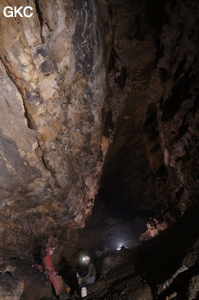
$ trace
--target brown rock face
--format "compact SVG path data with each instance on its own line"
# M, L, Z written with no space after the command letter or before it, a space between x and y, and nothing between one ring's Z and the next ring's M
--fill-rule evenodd
M154 210L160 215L149 226L149 232L153 228L157 232L167 227L169 223L180 217L188 207L197 202L197 181L198 117L198 35L199 29L197 17L199 7L197 1L188 2L178 1L173 2L165 1L160 2L154 1L110 1L112 10L112 21L114 36L111 67L109 75L109 82L113 97L112 106L109 113L113 122L109 122L109 127L116 127L115 134L106 159L102 180L102 189L106 198L112 199L113 203L121 203L126 207L135 210ZM119 110L119 116L115 124L114 119Z
M197 18L198 8L197 1L188 2L179 1L139 1L72 0L68 1L60 0L50 1L40 0L31 4L33 8L33 18L6 18L1 14L0 54L1 106L0 130L1 200L2 256L7 252L11 257L17 248L23 257L30 252L34 242L45 244L51 241L67 240L67 236L77 227L83 227L85 219L91 212L95 196L97 192L103 163L105 159L101 185L107 199L121 203L129 209L155 211L159 216L148 225L148 231L152 236L167 227L169 223L181 216L187 208L197 202L198 191L197 187L198 117L198 41L199 26ZM26 7L26 1L16 0L13 5ZM8 2L2 0L0 6L1 13Z
M112 265L115 273L102 273L108 277L92 285L88 299L151 299L157 296L159 300L169 298L184 299L196 299L199 293L198 286L198 209L199 91L199 65L198 61L199 37L199 0L139 0L37 0L33 1L17 0L10 1L14 7L26 6L28 2L33 7L33 16L29 18L19 16L7 18L2 14L9 1L1 0L0 7L0 180L0 286L0 298L12 300L21 298L28 300L49 299L53 297L50 282L46 281L45 275L33 266L42 263L42 256L47 245L57 246L54 261L56 269L64 262L69 267L74 267L76 258L75 254L81 246L94 256L97 247L112 249L112 245L123 244L122 236L131 249L113 253L119 258ZM96 208L96 220L90 220L90 226L82 234L77 229L83 228L87 217L91 214L95 196L100 186L102 193L98 196L99 214ZM107 214L106 203L128 211L128 220L121 220ZM182 269L188 272L180 275ZM144 243L140 241L151 239Z
M108 36L108 19L106 20L106 4L95 1L42 1L31 3L33 10L33 17L27 18L18 16L14 18L7 18L3 16L3 8L8 5L6 1L1 1L0 8L1 14L0 69L1 91L0 130L1 172L1 208L2 214L1 221L3 248L7 249L12 252L16 247L29 248L31 241L38 238L44 242L64 225L72 223L74 227L83 227L86 216L90 214L97 189L102 162L101 143L103 122L101 112L104 106L105 82L105 64L106 58L104 54L105 40ZM27 6L26 1L13 1L13 6ZM99 21L104 10L104 24Z
M112 96L111 101L111 108L109 114L112 119L108 124L109 130L115 130L113 142L110 146L105 163L102 179L102 188L106 190L109 199L113 199L113 202L122 202L126 207L136 209L134 208L149 209L155 205L150 190L150 178L151 174L148 161L143 135L143 125L145 120L148 107L151 100L148 92L155 64L156 56L156 47L152 28L150 26L147 13L145 0L138 3L138 1L111 1L113 34L114 38L113 43L113 48L110 59L109 70L109 83Z

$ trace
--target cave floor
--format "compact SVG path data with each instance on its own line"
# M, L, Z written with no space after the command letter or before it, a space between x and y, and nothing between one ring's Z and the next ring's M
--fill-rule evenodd
M178 300L197 299L197 293L199 281L192 287L189 286L191 278L195 276L198 278L199 270L198 256L199 254L199 234L198 230L199 226L199 211L192 209L179 221L171 226L154 238L133 249L123 250L121 254L123 263L117 268L108 274L106 278L95 283L88 288L91 293L86 299L99 299L103 300L114 299L125 299L140 300L157 299L161 300L170 299ZM158 284L162 284L172 276L182 265L186 265L188 269L177 276L173 281L170 286L163 291L160 295L156 295L158 287Z
M124 249L115 252L119 258L119 263L102 279L97 280L95 283L87 286L88 292L88 296L83 299L92 300L115 300L119 299L140 300L149 300L153 299L164 300L172 299L177 300L186 300L199 299L197 295L199 288L199 234L198 230L199 226L199 210L197 209L191 209L178 221L162 232L157 236L130 249ZM23 281L24 283L24 289L21 298L15 298L22 300L52 300L57 299L53 296L51 286L49 282L45 277L37 268L30 266L30 262L25 262L14 259L8 263L15 266L17 270L13 275L9 272L1 272L0 277L0 286L4 285L8 290L13 291L13 287ZM182 265L185 265L188 269L176 277L168 288L167 288L159 295L157 295L158 285L162 284L172 276ZM88 228L82 229L82 237L84 237L84 232L88 235ZM95 226L93 228L93 236L96 232ZM77 297L73 296L67 299L76 299Z

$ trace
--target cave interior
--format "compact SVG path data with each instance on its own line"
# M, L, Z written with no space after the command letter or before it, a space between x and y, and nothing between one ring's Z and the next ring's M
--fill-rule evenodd
M13 0L10 8L31 6L32 17L6 17L3 13L8 1L0 0L0 41L0 147L0 296L0 300L39 300L78 299L82 296L75 273L83 274L86 270L85 264L80 261L83 256L89 256L96 269L96 282L87 285L87 300L190 300L199 299L199 166L199 4L198 0L43 0ZM64 283L71 288L61 296L57 296L43 269L43 261L47 247L54 247L53 264Z

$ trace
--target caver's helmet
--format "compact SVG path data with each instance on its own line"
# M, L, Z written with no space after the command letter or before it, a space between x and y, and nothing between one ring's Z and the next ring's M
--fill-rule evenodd
M82 259L83 262L87 264L89 264L90 260L90 257L88 256L84 256Z
M50 253L48 254L52 255L55 249L54 247L49 247L46 249L47 253Z

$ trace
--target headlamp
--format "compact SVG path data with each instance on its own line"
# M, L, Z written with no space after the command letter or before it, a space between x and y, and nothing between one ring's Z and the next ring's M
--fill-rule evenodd
M88 256L84 256L81 258L82 262L84 262L90 260L90 257Z
M123 248L122 247L126 249L128 249L128 247L127 247L122 244L118 247L117 248L118 252L119 251Z

